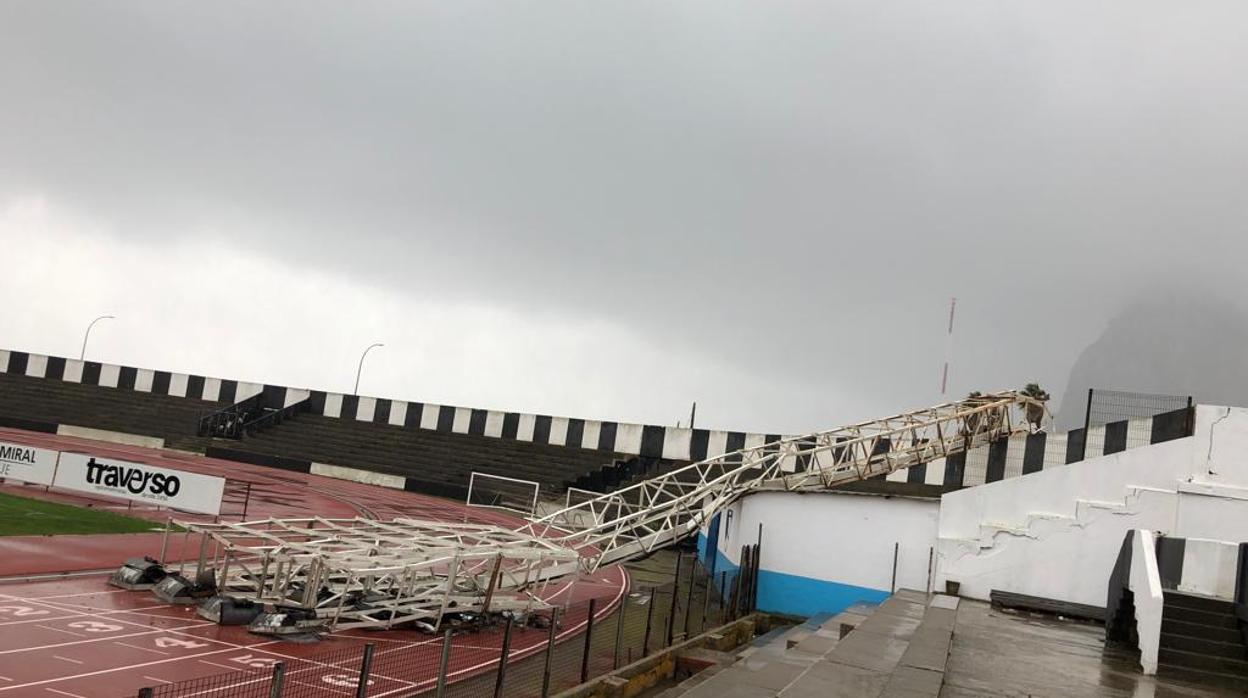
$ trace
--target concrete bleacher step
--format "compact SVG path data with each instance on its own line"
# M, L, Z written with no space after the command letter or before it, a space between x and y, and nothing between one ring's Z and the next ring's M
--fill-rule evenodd
M153 394L134 390L101 387L6 373L0 374L0 416L34 422L71 425L162 438L169 448L202 453L212 446L253 456L280 457L367 470L407 478L410 488L448 496L463 496L472 471L538 482L547 497L562 492L567 486L589 476L610 485L621 477L615 463L627 459L621 454L581 448L347 420L302 413L244 439L215 439L198 436L199 417L226 407L226 403ZM635 474L651 475L681 464L655 460Z
M247 439L230 442L226 447L243 452L284 456L404 476L419 482L465 488L473 471L539 482L545 492L561 491L567 483L613 459L617 455L593 450L379 424L354 422L304 414Z
M0 375L0 416L18 417L30 420L87 427L173 440L195 438L199 415L221 408L222 403L160 395L131 390L79 384L5 373Z
M863 697L918 698L939 696L951 646L958 604L957 598L902 589L878 606L859 606L835 615L824 614L776 635L763 636L730 667L724 668L697 682L686 682L663 693L668 698L760 698L767 695L785 698ZM842 637L845 625L854 628Z

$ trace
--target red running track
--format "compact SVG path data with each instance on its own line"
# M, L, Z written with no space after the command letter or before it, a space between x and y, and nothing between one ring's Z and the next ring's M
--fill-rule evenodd
M0 697L25 696L88 698L135 695L140 688L319 655L372 642L378 645L379 666L406 668L375 676L370 696L393 696L433 684L441 640L415 631L338 631L313 644L293 644L247 633L244 628L219 626L197 616L193 607L168 606L146 592L120 591L107 586L104 573L44 580L0 582ZM404 517L493 523L517 528L521 521L503 513L393 489L177 453L0 428L0 439L217 475L253 483L248 518L320 516ZM159 553L160 534L0 538L0 576L116 568L127 555ZM623 569L615 566L593 576L550 587L543 596L560 606L600 598L599 617L610 614L628 590L628 577ZM496 665L502 635L488 631L457 636L452 653L456 680ZM323 670L304 671L298 681L310 682L325 696L354 695L340 685L344 667L325 665ZM5 485L5 491L103 507L126 508L126 503L106 502L38 488ZM519 659L538 650L546 640L546 631L520 630L512 638L512 658ZM572 606L559 632L562 639L584 630L584 604ZM164 521L169 511L137 508L128 513Z

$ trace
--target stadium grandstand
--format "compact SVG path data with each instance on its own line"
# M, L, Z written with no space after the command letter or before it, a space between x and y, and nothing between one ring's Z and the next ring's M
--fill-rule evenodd
M800 436L512 412L365 396L0 350L0 453L12 531L0 537L0 696L503 696L683 694L896 696L1002 694L1120 695L1105 691L1138 686L1184 695L1240 695L1248 684L1248 503L1242 453L1248 446L1248 410L1195 404L1192 398L1100 391L1090 395L1084 427L1057 433L1039 392L1001 390ZM983 646L1014 645L985 656Z

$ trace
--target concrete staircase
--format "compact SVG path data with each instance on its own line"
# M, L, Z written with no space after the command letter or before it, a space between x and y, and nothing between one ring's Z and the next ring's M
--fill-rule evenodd
M1232 602L1217 598L1169 590L1164 592L1164 602L1158 660L1158 672L1201 683L1243 688L1248 693L1248 649L1240 632Z
M661 693L662 698L760 698L778 696L785 698L903 698L938 697L952 642L958 599L941 595L929 596L917 591L901 590L877 607L858 605L834 616L817 616L784 632L762 636L750 647L738 653L735 663L714 666Z

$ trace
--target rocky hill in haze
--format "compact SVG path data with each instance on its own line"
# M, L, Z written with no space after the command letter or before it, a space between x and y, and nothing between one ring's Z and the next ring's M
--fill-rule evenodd
M1099 338L1083 350L1073 366L1060 403L1057 424L1062 430L1082 426L1087 390L1093 388L1193 396L1199 403L1248 406L1248 314L1226 299L1180 293L1135 302L1113 318Z

